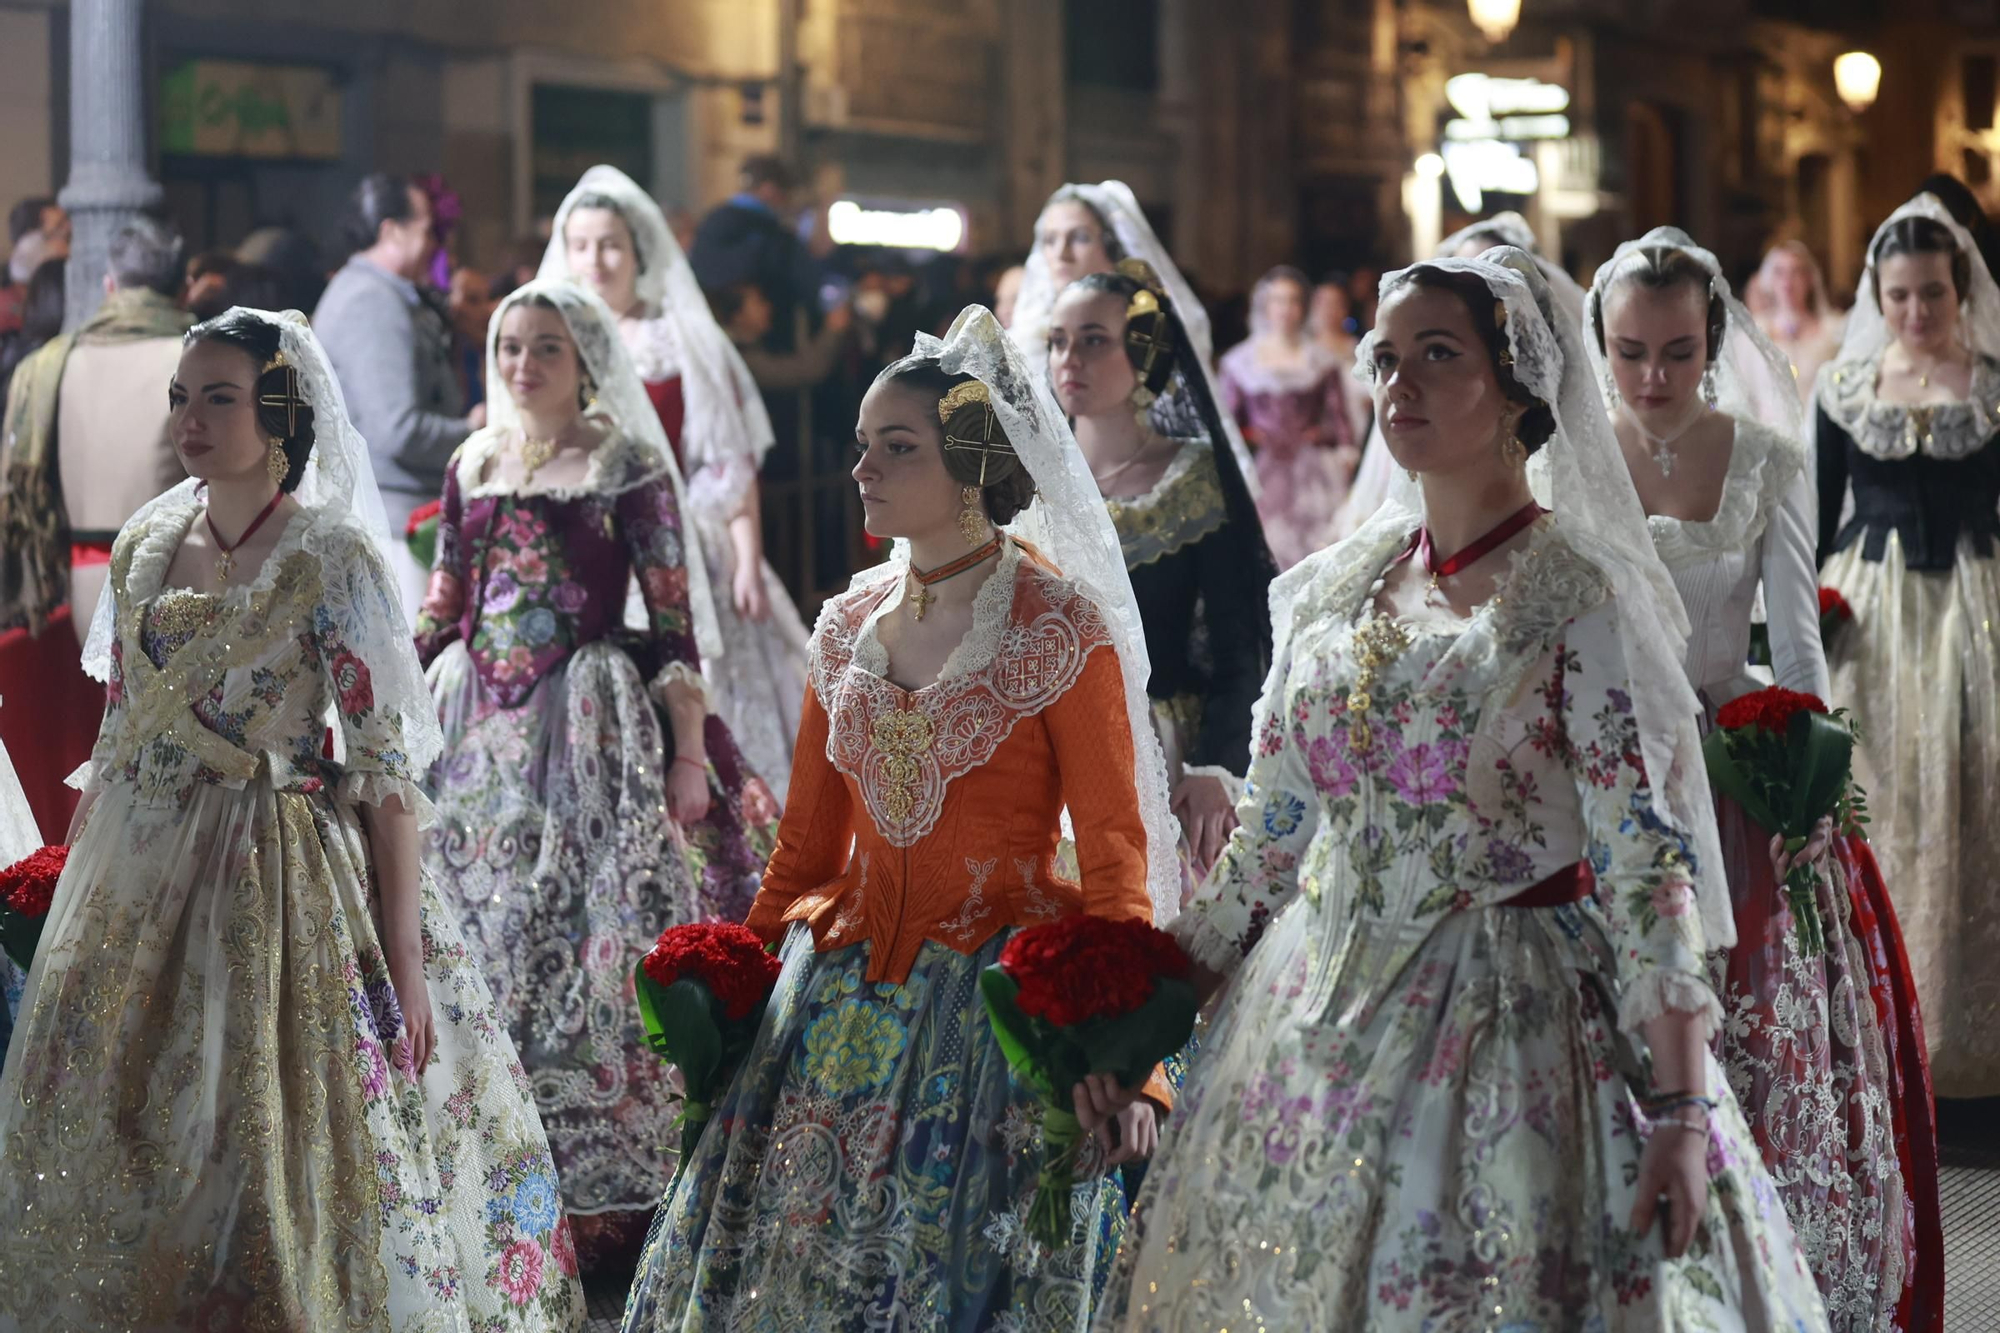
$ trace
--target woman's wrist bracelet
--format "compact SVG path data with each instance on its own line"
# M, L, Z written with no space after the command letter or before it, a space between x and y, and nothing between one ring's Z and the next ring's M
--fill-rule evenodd
M677 764L686 764L700 771L706 772L706 759L697 759L684 755L676 755L673 762Z

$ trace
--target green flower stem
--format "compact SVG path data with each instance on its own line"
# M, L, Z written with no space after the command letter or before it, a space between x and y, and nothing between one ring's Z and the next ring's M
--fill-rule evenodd
M1051 1249L1060 1249L1070 1242L1073 1226L1074 1170L1080 1154L1083 1136L1082 1126L1074 1113L1052 1106L1045 1109L1042 1125L1044 1158L1028 1218L1028 1229L1031 1236Z
M1794 920L1794 926L1801 953L1807 957L1817 957L1825 952L1824 927L1820 917L1817 898L1818 872L1810 865L1795 865L1788 871L1785 881L1785 892ZM1788 839L1788 851L1796 851L1791 847ZM1796 839L1802 846L1805 839Z

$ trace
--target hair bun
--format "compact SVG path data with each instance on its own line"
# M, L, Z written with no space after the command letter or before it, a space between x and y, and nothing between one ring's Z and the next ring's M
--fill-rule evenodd
M973 378L955 386L939 399L938 411L943 431L943 449L948 462L955 462L954 475L967 478L967 483L983 487L1011 476L1022 464L992 407L990 391L984 383Z

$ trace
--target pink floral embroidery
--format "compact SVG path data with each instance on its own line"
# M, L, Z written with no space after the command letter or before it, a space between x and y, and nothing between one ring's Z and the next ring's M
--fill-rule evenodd
M544 1265L543 1250L531 1240L521 1239L508 1246L497 1262L489 1281L503 1291L516 1306L525 1306L540 1290Z

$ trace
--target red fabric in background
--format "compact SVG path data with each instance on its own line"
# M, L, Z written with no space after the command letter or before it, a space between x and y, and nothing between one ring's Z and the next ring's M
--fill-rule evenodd
M676 375L664 380L645 382L644 387L660 419L684 478L686 474L684 450L682 440L685 409L682 376Z
M62 842L79 794L65 785L63 779L88 758L97 735L105 704L104 688L81 672L79 643L72 628L70 607L59 607L37 638L21 628L0 633L0 733L46 844Z
M1943 1326L1944 1272L1936 1111L1928 1067L1926 1042L1905 947L1888 892L1869 845L1860 837L1837 837L1833 849L1847 871L1854 937L1869 954L1870 992L1882 1027L1892 1078L1890 1106L1897 1153L1915 1218L1915 1260L1896 1314L1899 1333L1929 1333Z

